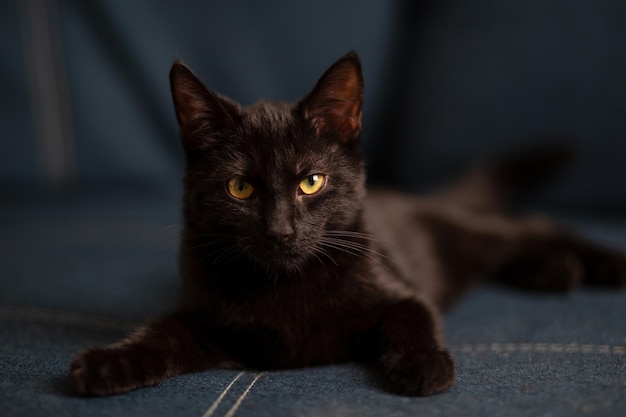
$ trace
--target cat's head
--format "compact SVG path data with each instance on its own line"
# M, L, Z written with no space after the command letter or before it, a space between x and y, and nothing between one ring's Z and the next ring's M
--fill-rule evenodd
M309 94L297 103L280 103L265 101L244 107L207 89L188 67L177 60L170 71L171 90L187 162L184 183L184 209L186 233L189 239L197 237L212 241L222 249L216 249L207 243L207 256L227 258L242 255L268 270L296 271L307 261L323 261L333 249L333 240L328 235L353 228L359 220L365 189L365 173L359 142L363 96L363 82L360 63L356 53L348 53L326 71Z

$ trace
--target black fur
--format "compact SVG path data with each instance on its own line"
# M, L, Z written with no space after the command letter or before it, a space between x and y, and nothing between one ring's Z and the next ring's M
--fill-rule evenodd
M487 166L440 195L421 198L374 190L366 197L364 164L359 145L363 84L358 56L350 52L325 72L311 93L298 103L289 104L264 101L246 108L208 91L186 65L176 61L170 75L173 98L187 160L184 182L184 225L180 247L181 299L175 312L143 327L118 344L84 351L72 362L70 380L77 393L84 395L109 395L147 386L181 373L220 368L279 369L355 360L376 363L388 389L401 395L431 395L446 389L455 382L455 365L441 338L440 312L487 274L510 282L539 289L569 290L581 282L624 285L626 266L622 255L600 249L567 234L546 219L511 217L502 211L502 197L518 184L532 161L547 161L545 153L517 156L514 164ZM298 186L312 174L324 179L321 190L308 196ZM246 199L233 196L227 185L233 179L254 189Z

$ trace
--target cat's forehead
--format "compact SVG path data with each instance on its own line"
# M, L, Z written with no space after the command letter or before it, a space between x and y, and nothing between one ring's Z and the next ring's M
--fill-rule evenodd
M251 130L264 131L270 132L275 130L280 131L287 128L294 123L293 108L293 104L289 103L277 102L267 100L263 100L252 105L242 108L242 126Z
M263 101L253 105L243 108L238 129L240 144L244 150L249 151L258 157L268 153L272 155L289 155L302 157L313 148L318 148L321 143L315 136L313 130L307 127L307 122L297 115L293 104L279 102Z
M242 171L255 173L261 176L275 175L277 171L285 173L297 173L318 167L322 167L327 164L333 146L317 137L312 129L306 129L306 122L297 116L293 104L267 101L262 101L251 106L243 107L237 129L237 140L228 147L228 151L236 162L235 167Z

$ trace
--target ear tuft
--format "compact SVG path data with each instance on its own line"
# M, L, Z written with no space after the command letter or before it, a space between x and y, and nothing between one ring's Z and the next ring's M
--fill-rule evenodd
M311 124L318 135L336 136L340 140L344 142L355 140L360 136L363 98L363 80L360 61L356 52L350 52L333 64L321 77L313 90L300 104L305 117Z

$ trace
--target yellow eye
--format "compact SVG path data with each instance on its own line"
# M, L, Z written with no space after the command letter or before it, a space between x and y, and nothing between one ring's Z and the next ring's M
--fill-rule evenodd
M230 194L234 197L240 199L248 199L252 194L254 189L250 183L239 178L233 178L228 181L227 187Z
M316 193L321 190L325 182L325 176L321 174L314 174L310 175L300 182L299 188L304 194L311 195Z

